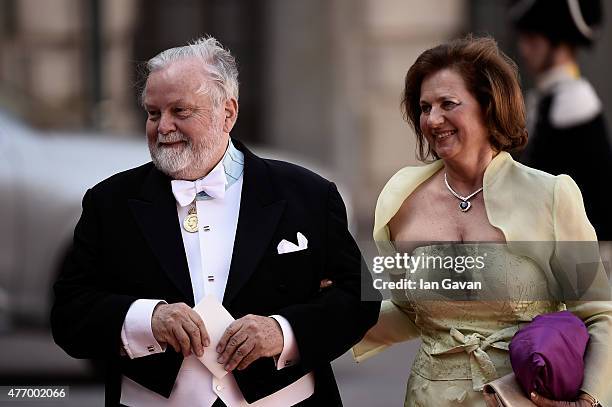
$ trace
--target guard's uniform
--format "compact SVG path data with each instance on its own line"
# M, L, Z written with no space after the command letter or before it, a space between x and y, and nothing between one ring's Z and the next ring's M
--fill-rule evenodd
M572 67L563 66L554 69L541 76L536 89L530 92L527 98L527 103L529 130L529 142L520 160L527 165L555 175L564 173L569 175L577 182L583 194L586 209L589 219L594 226L600 240L612 240L612 218L606 197L609 186L604 180L612 171L612 148L603 115L601 103L591 84L584 79L573 74Z
M602 111L601 103L594 89L588 81L580 77L577 65L571 62L564 65L554 65L551 50L562 44L567 45L574 49L591 46L599 36L602 20L602 0L567 0L551 2L547 0L517 0L509 11L516 29L521 33L541 35L548 40L551 48L542 55L543 60L551 64L547 71L539 73L536 79L536 88L528 93L527 102L529 141L519 160L527 165L555 175L568 174L575 180L582 192L588 217L596 230L599 240L612 240L612 219L607 201L608 184L605 180L612 172L612 148ZM555 18L550 18L551 8L554 8Z

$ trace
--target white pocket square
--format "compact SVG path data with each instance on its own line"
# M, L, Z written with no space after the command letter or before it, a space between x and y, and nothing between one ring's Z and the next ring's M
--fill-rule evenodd
M280 241L277 247L278 254L283 254L295 252L307 249L308 247L308 242L305 236L301 232L297 232L297 237L298 245L284 239Z

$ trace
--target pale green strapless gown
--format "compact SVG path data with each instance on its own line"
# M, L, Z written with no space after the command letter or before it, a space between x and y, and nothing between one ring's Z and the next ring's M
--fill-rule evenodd
M508 352L509 342L518 329L539 314L554 312L563 309L563 304L550 299L545 276L537 264L528 258L511 253L504 244L451 244L421 247L414 251L429 256L478 256L486 252L486 266L474 280L480 280L483 285L481 291L474 290L468 295L474 300L466 301L449 300L445 292L433 290L426 291L410 290L400 293L395 291L393 302L412 317L421 334L422 344L417 354L407 386L405 406L485 406L481 390L485 383L512 372ZM410 280L429 274L429 281L441 277L430 275L439 271L418 270L415 274L406 275Z

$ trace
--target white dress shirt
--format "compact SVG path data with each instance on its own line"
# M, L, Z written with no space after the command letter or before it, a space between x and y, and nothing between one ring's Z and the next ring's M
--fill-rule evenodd
M194 297L196 304L207 295L212 295L222 302L228 278L238 218L242 188L243 155L230 143L224 158L216 166L222 166L227 177L225 196L220 199L199 199L203 193L198 194L196 205L199 228L197 233L190 233L183 228L183 221L188 213L189 205L183 207L177 202L178 219L182 234ZM122 375L121 403L130 406L151 406L156 407L195 406L210 407L218 397L229 407L249 407L230 372L221 379L215 378L193 354L184 359L171 394L168 399L140 385L127 377ZM122 328L121 337L126 354L132 359L166 351L155 339L151 327L151 318L155 306L164 300L154 299L139 299L133 303L128 311ZM314 375L310 373L291 385L250 405L260 407L289 406L304 400L314 393ZM273 315L281 328L283 336L283 350L277 361L277 368L281 369L299 361L299 353L292 328L286 319L278 315ZM217 352L211 347L207 347L204 352Z

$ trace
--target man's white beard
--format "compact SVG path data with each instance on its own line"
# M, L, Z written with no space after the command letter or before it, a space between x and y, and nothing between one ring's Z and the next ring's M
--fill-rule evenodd
M185 179L187 174L200 174L202 169L209 167L214 159L214 155L219 145L222 141L222 132L209 132L215 137L205 137L201 138L195 142L186 137L180 132L175 132L165 135L158 134L157 140L153 142L148 142L151 157L154 164L159 170L174 179ZM185 144L170 147L160 144L162 141L167 143L169 142L184 141Z

